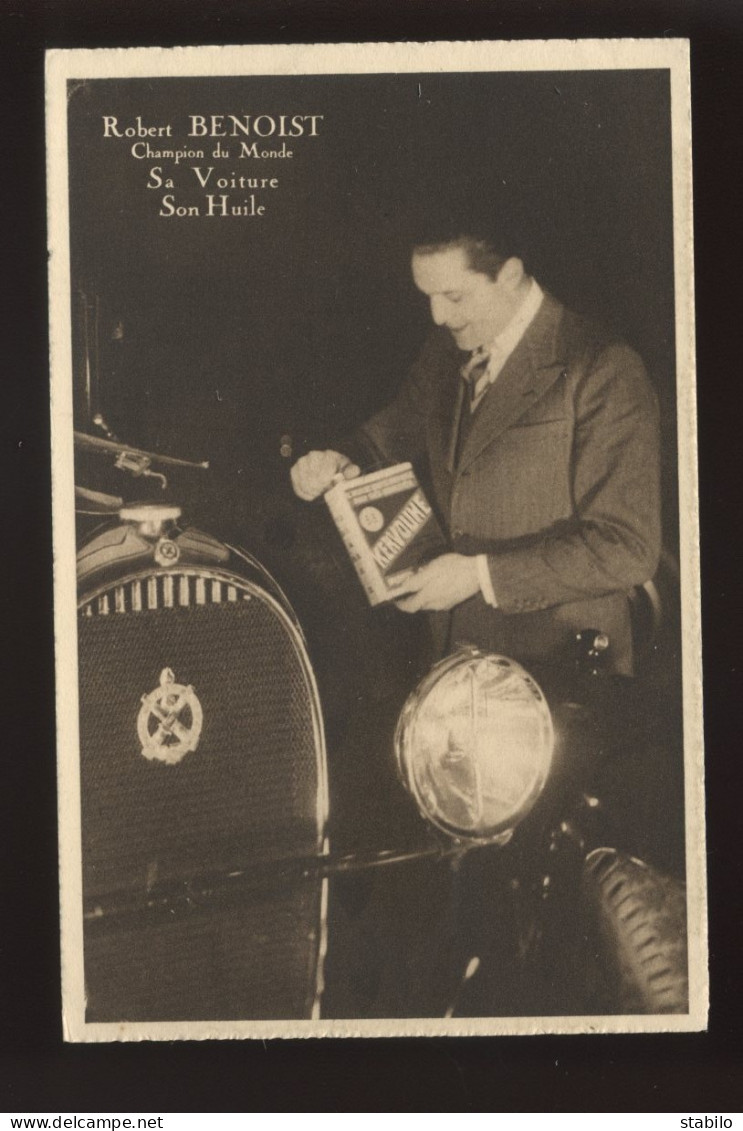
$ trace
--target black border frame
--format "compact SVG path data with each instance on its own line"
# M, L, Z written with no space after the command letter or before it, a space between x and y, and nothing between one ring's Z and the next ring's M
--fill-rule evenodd
M743 866L738 837L740 794L737 632L738 468L738 287L740 267L741 95L743 88L743 7L734 0L508 0L438 0L435 8L423 0L207 0L185 7L182 0L162 0L157 9L143 0L4 0L0 6L3 164L1 175L6 397L2 425L5 593L11 610L3 641L4 788L3 925L0 935L4 978L0 1072L6 1109L14 1111L481 1111L733 1111L741 1107L741 963L738 944ZM426 39L663 37L690 37L692 66L701 511L712 1009L708 1034L665 1035L228 1042L90 1046L64 1045L60 1017L54 734L47 322L43 52L48 47L73 47Z

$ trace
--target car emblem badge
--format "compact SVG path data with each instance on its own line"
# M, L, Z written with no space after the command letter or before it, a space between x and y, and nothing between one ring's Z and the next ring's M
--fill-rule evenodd
M158 564L162 566L167 566L175 564L180 559L180 550L177 544L173 540L166 538L161 538L156 545L154 551L154 557Z
M141 743L141 754L147 759L160 761L170 765L177 764L188 752L196 750L201 734L203 719L202 707L193 687L176 683L174 673L169 667L161 671L159 687L142 697L142 705L138 715L137 726L138 736Z

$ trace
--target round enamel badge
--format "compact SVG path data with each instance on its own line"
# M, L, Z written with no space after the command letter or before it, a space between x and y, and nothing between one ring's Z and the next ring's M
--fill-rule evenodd
M382 513L378 508L371 506L363 508L359 513L358 519L361 526L364 530L371 533L375 533L382 529L384 525L384 518Z

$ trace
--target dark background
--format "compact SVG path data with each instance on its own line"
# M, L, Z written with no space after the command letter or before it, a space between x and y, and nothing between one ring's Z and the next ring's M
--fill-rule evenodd
M624 72L122 80L71 83L69 105L73 323L80 338L80 294L97 301L98 407L121 438L173 454L209 459L229 477L240 470L246 488L271 465L282 433L291 433L297 448L330 444L391 398L431 324L426 305L410 280L411 226L447 208L463 216L490 211L529 270L563 302L610 322L643 356L662 400L667 459L667 516L674 514L675 388L669 73L664 71ZM215 140L187 137L188 114L324 114L317 137L290 140L293 159L238 160L239 139L223 138L230 160L211 158ZM280 187L255 194L268 210L262 218L164 217L157 215L165 189L145 188L153 164L176 181L171 193L181 205L206 204L190 166L215 167L213 178L227 173L278 177ZM103 115L128 123L173 123L173 137L149 141L153 148L203 148L202 160L138 160L130 155L131 141L104 137ZM229 191L230 201L242 202L250 191Z
M740 1105L740 914L738 660L739 439L739 305L741 137L740 128L743 10L731 0L625 3L547 2L527 8L518 0L467 3L359 3L268 2L159 5L59 2L5 2L0 12L3 34L3 132L8 162L3 175L3 279L6 397L3 436L8 615L3 682L6 703L4 828L12 848L4 857L2 955L4 977L0 1087L9 1110L287 1110L516 1111L537 1106L545 1110L737 1110ZM60 1027L55 858L55 797L48 424L43 109L43 47L157 43L329 41L414 38L486 38L638 35L690 35L692 47L697 312L708 767L712 1001L710 1032L702 1035L403 1041L87 1047L63 1046Z

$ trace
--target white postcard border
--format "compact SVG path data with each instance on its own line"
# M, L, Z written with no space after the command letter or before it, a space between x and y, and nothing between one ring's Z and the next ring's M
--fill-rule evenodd
M56 649L63 1025L65 1039L73 1041L150 1040L340 1036L542 1034L696 1031L706 1026L708 1002L702 734L700 600L693 302L693 270L689 66L689 44L683 40L607 40L307 45L58 50L47 52L47 138L49 203L51 390L55 577L54 581ZM212 1022L87 1024L84 1018L80 795L75 564L67 130L67 81L99 78L366 74L393 72L541 71L625 69L668 68L671 73L679 480L683 624L682 628L690 983L689 1015L374 1021Z

